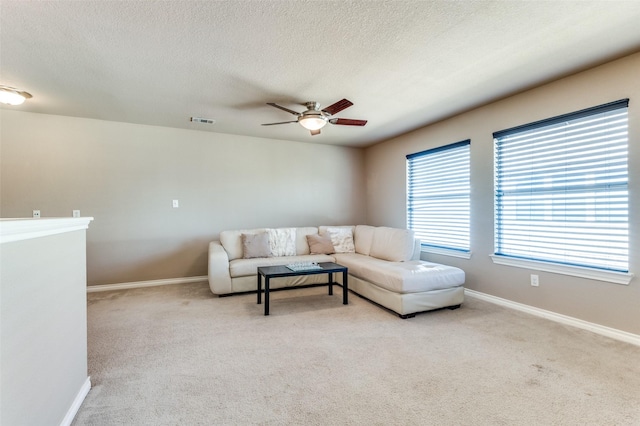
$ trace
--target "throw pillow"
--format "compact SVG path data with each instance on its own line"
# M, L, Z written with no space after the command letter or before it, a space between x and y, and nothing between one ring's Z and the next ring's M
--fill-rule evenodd
M307 240L309 246L310 254L330 254L335 253L335 249L329 236L323 236L316 234L311 234L306 236Z
M296 228L280 228L278 229L268 229L271 254L272 257L289 256L296 256Z
M335 249L335 253L351 253L355 252L355 247L353 239L353 234L351 228L341 227L330 227L326 229L331 239L333 245Z
M270 257L271 255L269 240L269 234L265 232L254 234L241 234L243 249L243 258L247 259L252 258L259 258Z

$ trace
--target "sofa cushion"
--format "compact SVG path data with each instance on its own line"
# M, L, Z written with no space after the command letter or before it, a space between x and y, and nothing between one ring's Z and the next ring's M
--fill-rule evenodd
M271 256L275 257L286 256L296 256L296 228L278 228L276 229L267 229L269 239L269 243L271 251Z
M413 230L384 227L377 227L374 232L371 248L369 255L376 258L395 262L402 261L407 261L412 258L414 247L414 234Z
M311 254L330 254L335 253L335 249L329 236L325 235L322 236L318 234L311 234L306 237L308 242L309 250Z
M354 230L354 234L355 252L365 255L369 255L373 238L374 232L377 227L365 225L357 225Z
M465 280L465 273L459 268L417 260L402 262L392 262L355 253L335 254L336 262L344 266L348 267L350 275L370 282L378 286L397 293L413 293L444 289L462 286Z
M259 228L255 229L222 231L219 238L221 243L228 255L230 260L238 259L243 257L243 250L241 238L241 233L249 234L249 233L253 234L267 231L267 228ZM313 234L318 234L318 227L300 227L295 229L295 235L296 255L302 255L309 254L309 247L306 239L306 235Z
M328 235L328 229L331 228L347 229L351 231L352 235L356 226L335 226L331 225L329 226L319 226L318 229L318 233L321 235Z
M243 249L243 258L245 259L267 257L271 257L271 250L269 242L269 236L267 232L260 232L262 233L250 234L241 234L241 237Z
M333 256L320 254L318 255L310 255L281 257L260 258L246 259L236 259L229 262L229 272L231 277L233 278L245 276L253 276L257 275L257 268L263 266L268 266L283 265L300 262L335 262L335 258Z

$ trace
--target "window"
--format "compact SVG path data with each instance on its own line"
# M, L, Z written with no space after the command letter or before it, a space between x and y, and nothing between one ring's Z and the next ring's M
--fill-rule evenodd
M609 271L628 272L628 172L627 157L628 143L627 120L628 99L619 101L534 123L494 133L495 151L495 255Z
M407 198L408 227L415 231L416 237L420 239L424 250L469 258L470 246L469 238L470 224L470 139L461 142L413 154L407 155Z

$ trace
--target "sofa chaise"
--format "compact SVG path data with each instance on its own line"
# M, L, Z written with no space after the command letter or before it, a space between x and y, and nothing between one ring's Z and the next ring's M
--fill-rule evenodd
M335 262L348 268L349 290L398 314L402 318L411 317L420 312L448 307L454 309L463 303L465 274L461 269L420 260L420 242L411 230L363 225L352 226L329 226L293 228L234 230L220 232L220 240L210 242L209 248L208 275L211 292L219 296L256 291L258 267L303 262ZM308 275L274 279L269 286L273 289L293 287L326 283L326 275Z

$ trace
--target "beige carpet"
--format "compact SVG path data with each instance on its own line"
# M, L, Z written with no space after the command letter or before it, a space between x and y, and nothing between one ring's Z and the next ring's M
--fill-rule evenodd
M203 283L88 294L89 372L93 386L77 415L73 425L559 425L640 425L640 348L471 298L459 310L441 310L403 320L351 293L349 306L342 305L339 286L330 298L323 287L273 292L270 317L265 317L253 294L216 298Z

